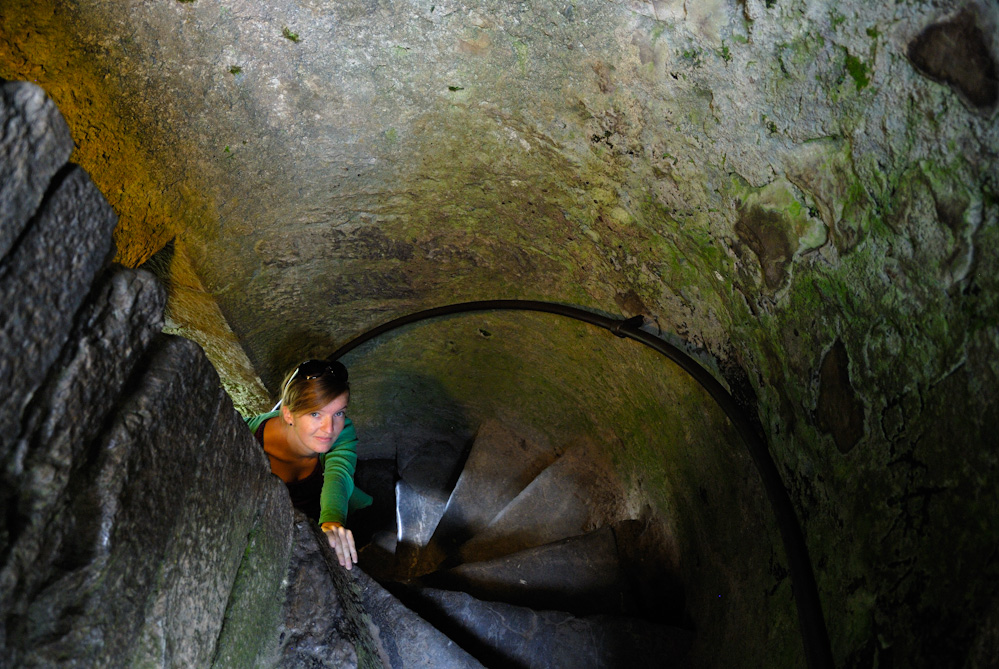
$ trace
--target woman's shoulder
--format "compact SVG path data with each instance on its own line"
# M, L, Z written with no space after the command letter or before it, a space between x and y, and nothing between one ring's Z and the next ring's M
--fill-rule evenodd
M259 427L262 424L271 418L280 414L280 410L275 410L244 419L251 432L255 432Z

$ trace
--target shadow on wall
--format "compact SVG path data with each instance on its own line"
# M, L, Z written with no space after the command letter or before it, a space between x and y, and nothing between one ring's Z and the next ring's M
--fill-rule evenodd
M364 421L360 458L392 458L397 460L400 471L406 468L421 444L430 441L437 442L443 461L458 466L467 452L468 446L475 433L477 425L469 415L465 404L453 396L440 380L419 372L402 369L389 370L367 365L356 356L347 356L346 362L351 372L352 394L350 410L356 421Z

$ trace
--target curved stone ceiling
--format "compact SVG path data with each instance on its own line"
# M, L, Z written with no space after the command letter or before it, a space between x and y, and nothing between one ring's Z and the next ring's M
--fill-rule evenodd
M645 314L649 327L688 343L742 397L756 395L761 422L803 519L838 659L863 666L881 657L928 659L983 641L999 614L994 546L997 469L990 443L999 415L994 394L999 327L995 280L997 253L997 10L994 3L832 3L779 0L504 2L135 0L68 3L6 0L0 25L0 76L36 80L55 97L73 129L77 154L119 213L119 261L138 266L174 238L156 263L171 280L173 326L204 344L242 407L258 405L280 372L303 355L323 355L371 326L416 309L469 299L521 297L559 301L617 314ZM941 544L964 555L958 567L936 556ZM926 616L939 622L931 635L914 631Z

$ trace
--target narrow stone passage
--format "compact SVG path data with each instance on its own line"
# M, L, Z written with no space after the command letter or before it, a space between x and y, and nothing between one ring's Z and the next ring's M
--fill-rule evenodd
M398 666L438 648L433 666L510 666L516 647L533 660L605 643L559 637L609 598L616 617L694 630L685 665L750 669L993 669L999 651L999 176L999 1L890 2L782 0L504 2L233 0L0 0L0 509L0 666L108 666ZM388 533L376 536L361 570L330 569L307 524L293 530L289 499L241 419L272 407L285 372L306 358L325 357L378 325L434 308L490 300L553 302L634 326L688 354L745 412L756 449L707 387L632 338L547 314L486 312L411 323L343 355L350 372L362 489L375 494ZM469 448L493 419L513 432L490 436L500 457L488 464ZM589 595L564 589L584 582L558 555L584 562L581 543L594 549ZM279 623L295 591L311 602L296 627ZM302 530L314 550L308 569L288 568ZM586 470L591 446L612 464Z

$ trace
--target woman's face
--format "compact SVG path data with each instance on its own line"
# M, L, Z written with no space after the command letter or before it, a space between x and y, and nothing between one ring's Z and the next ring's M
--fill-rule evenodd
M292 420L294 432L309 453L320 454L328 452L344 428L345 413L349 400L349 393L344 393L323 407L307 413L294 415Z

